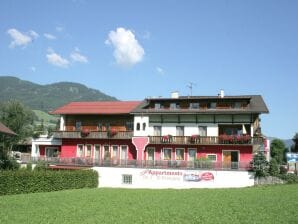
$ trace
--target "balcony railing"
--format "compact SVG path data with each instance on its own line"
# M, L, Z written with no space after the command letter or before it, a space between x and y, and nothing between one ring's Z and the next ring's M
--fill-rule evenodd
M141 160L143 161L135 160L124 160L116 159L102 160L91 158L65 158L51 157L53 158L45 157L35 157L31 159L33 163L41 160L52 166L59 166L64 168L73 167L95 167L93 166L102 167L108 167L131 168L145 168L168 169L183 169L214 170L251 170L250 162L229 162L215 161L217 162L209 161L203 161L195 160L197 161L174 160Z
M261 137L252 137L247 135L239 136L228 135L214 136L175 136L168 135L164 136L150 136L150 144L183 144L187 145L191 144L196 145L224 145L231 144L238 145L236 144L243 145L254 145L263 144L263 138Z
M101 131L92 131L88 132L84 131L57 131L53 132L53 137L58 138L78 138L97 139L131 139L133 136L133 132L131 131L121 131L117 132Z

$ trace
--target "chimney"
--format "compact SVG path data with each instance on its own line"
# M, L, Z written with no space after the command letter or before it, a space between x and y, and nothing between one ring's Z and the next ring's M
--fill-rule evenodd
M171 94L171 98L173 98L178 99L179 97L179 92L177 91L173 91Z
M219 93L220 98L224 98L224 90L220 90L220 95Z

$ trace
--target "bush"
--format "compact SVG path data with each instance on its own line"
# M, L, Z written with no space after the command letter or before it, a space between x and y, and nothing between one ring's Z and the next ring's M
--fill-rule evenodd
M298 183L298 176L295 174L294 174L288 173L290 174L280 175L280 178L284 180L289 184L293 184Z
M269 164L266 158L262 152L258 152L258 153L254 155L253 160L251 163L253 170L255 173L255 177L265 177L269 175Z
M269 164L269 174L272 176L277 176L279 173L279 166L276 160L274 158L272 159L271 160Z
M68 189L90 188L94 188L98 186L98 175L96 171L90 170L70 170L54 171L50 170L42 171L36 171L34 172L26 170L21 170L13 171L7 170L9 171L0 171L0 195L17 194L25 193L44 192L56 191Z
M18 164L16 160L11 157L7 156L1 156L0 161L0 171L1 169L4 170L16 170L20 168L20 164L19 163Z

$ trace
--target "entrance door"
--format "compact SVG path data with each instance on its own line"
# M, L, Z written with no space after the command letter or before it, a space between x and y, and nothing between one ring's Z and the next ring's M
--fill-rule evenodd
M232 169L238 169L239 156L239 152L237 151L223 151L223 168Z

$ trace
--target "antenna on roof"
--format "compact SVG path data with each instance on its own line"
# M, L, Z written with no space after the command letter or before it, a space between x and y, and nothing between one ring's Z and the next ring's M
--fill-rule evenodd
M186 87L188 87L190 90L190 96L192 96L192 90L194 85L196 85L196 83L190 82L189 83Z

